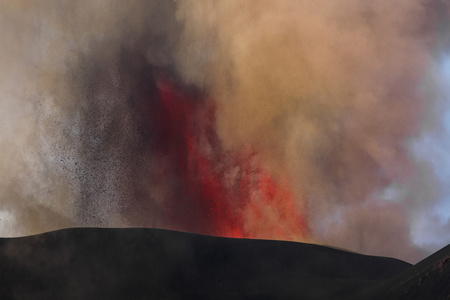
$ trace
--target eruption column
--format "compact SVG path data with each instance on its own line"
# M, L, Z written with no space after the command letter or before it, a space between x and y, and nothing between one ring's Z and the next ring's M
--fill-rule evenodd
M160 176L169 176L173 182L174 198L168 210L169 217L177 229L199 233L231 237L264 238L296 240L303 240L308 238L308 228L304 212L300 212L294 200L294 196L288 185L277 182L260 164L257 153L244 149L231 153L224 150L216 132L215 105L211 100L192 92L188 92L177 86L170 80L166 78L159 83L159 98L153 110L154 130L156 134L156 155L165 162L156 173Z

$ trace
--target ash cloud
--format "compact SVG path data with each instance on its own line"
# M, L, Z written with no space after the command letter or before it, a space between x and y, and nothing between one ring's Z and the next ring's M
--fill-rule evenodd
M16 219L16 229L5 234L24 235L70 226L122 226L130 224L122 217L126 200L134 196L135 174L142 159L139 154L144 146L139 138L139 124L134 119L136 97L154 83L153 76L156 68L172 69L170 55L176 29L174 1L133 1L125 3L118 1L44 1L37 3L27 2L15 3L1 2L1 38L0 59L3 67L1 72L2 118L1 134L2 154L0 169L2 177L2 209L9 220Z
M394 203L383 200L382 194L389 185L399 184L413 190L418 169L407 147L410 139L419 134L429 101L420 86L430 63L436 56L437 18L444 2L423 0L386 2L349 0L312 2L306 1L137 1L84 1L0 2L0 62L3 67L0 73L0 145L3 153L0 159L0 202L4 213L15 217L18 229L4 234L23 235L71 226L148 226L178 228L167 219L168 208L175 204L172 178L162 182L150 176L160 161L152 155L157 145L153 144L154 128L143 116L143 111L152 109L152 99L157 97L158 82L161 72L168 74L183 86L200 91L216 101L218 134L226 149L232 151L250 145L260 154L263 164L281 179L287 171L293 182L299 207L307 208L314 241L372 254L391 255L410 261L417 260L422 254L409 243L410 215L435 203L432 197L419 206L406 196Z
M432 57L432 48L436 35L437 1L398 1L388 3L384 1L341 1L314 3L303 1L205 1L200 5L194 5L192 1L185 1L180 4L179 16L185 23L183 37L186 51L179 52L180 71L186 81L208 88L219 104L218 119L219 134L228 150L250 143L260 152L274 172L288 169L294 181L299 201L306 201L315 238L319 241L368 253L387 255L386 247L407 260L415 260L421 255L409 245L409 227L408 208L383 202L381 195L388 186L394 183L408 185L416 167L410 157L407 142L412 137L419 134L421 119L427 107L427 100L420 86ZM376 210L366 203L370 200L376 203ZM432 205L435 199L426 199L427 205ZM328 223L337 219L339 226Z

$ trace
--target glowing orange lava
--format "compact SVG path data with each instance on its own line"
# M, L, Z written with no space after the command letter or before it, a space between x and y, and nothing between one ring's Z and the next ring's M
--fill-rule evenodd
M164 79L159 84L160 99L153 116L155 129L158 135L156 139L158 156L166 158L169 163L164 172L169 173L176 179L173 183L177 200L172 203L169 211L170 219L178 224L176 229L199 233L230 237L261 238L295 240L303 240L310 236L305 214L300 212L292 191L287 184L282 185L274 180L270 174L262 169L255 152L229 153L223 149L216 131L215 109L214 102L192 93L181 90L171 80Z

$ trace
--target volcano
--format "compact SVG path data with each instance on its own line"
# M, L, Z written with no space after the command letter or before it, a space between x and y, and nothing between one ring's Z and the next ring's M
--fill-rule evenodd
M72 228L26 237L0 239L0 294L2 299L447 299L450 295L450 245L415 265L396 259L363 255L323 246L296 242L229 238L217 237L159 229L137 228L118 229L86 228Z

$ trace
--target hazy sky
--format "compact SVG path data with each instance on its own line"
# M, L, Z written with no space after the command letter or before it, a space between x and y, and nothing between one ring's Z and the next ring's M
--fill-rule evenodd
M439 107L441 111L439 115L432 115L431 118L436 118L437 127L434 131L425 133L422 137L418 138L414 141L413 151L418 159L428 160L436 174L439 188L441 191L436 204L417 216L417 219L413 219L412 233L413 241L418 244L433 249L437 249L446 245L450 242L450 190L448 184L450 180L450 147L450 53L443 52L442 58L437 63L437 80L442 92L438 97Z

